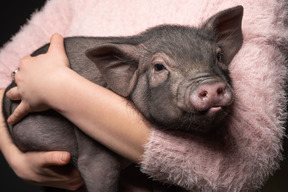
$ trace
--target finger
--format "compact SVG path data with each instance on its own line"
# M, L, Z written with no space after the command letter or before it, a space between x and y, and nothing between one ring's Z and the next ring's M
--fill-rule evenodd
M21 100L21 95L20 95L17 87L13 87L15 88L11 88L6 94L7 97L12 100Z
M30 60L34 58L30 55L26 55L23 57L22 58L19 63L18 72L19 72L21 68L24 69L22 68L31 62L32 61ZM17 72L15 75L16 77Z
M66 54L64 46L64 42L63 38L60 34L56 33L54 34L53 34L50 40L50 45L48 51L49 52L64 53Z
M18 122L20 120L26 115L30 112L30 108L29 107L25 102L21 102L9 117L7 120L8 123L10 124L14 124Z
M31 55L27 55L23 56L20 62L21 63L25 63L29 61L32 57Z
M54 54L54 56L59 56L57 57L62 58L62 61L64 61L65 66L69 67L70 64L69 63L66 53L64 45L64 39L60 34L57 33L53 34L50 41L50 45L47 53Z
M42 152L42 157L41 159L38 153L37 155L38 161L38 165L39 167L48 168L50 175L54 175L55 180L57 176L58 180L59 179L61 178L61 182L59 183L58 188L61 188L73 191L77 189L83 185L83 181L79 173L75 167L69 166L68 167L71 157L71 156L69 152L61 151L52 151L50 152Z
M50 152L44 152L42 156L42 159L39 160L42 167L57 166L62 166L68 164L70 161L71 156L69 152L61 151L52 151Z

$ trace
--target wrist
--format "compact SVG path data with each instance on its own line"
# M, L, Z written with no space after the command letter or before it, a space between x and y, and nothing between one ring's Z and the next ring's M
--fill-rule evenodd
M78 74L71 70L70 68L66 67L59 67L58 69L53 72L53 74L49 75L49 76L44 84L46 86L42 89L39 90L42 92L40 92L43 103L47 105L51 108L57 110L61 110L62 108L62 101L68 99L69 99L69 93L71 90L71 86L72 86L70 82L71 79L75 78Z
M46 105L53 109L61 114L65 112L66 111L71 109L71 104L78 100L77 95L79 92L87 90L87 84L88 84L92 83L81 76L71 69L67 67L62 67L57 70L54 74L50 76L49 83L49 84L45 92L43 92L43 100Z

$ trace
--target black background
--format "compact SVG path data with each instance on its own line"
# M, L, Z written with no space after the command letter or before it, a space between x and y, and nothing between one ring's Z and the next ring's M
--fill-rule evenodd
M46 0L39 0L17 1L6 1L8 0L0 2L0 24L1 28L0 33L0 44L1 46L11 38L11 36L18 32L21 26L29 19L31 14L37 9L41 8L44 4ZM0 192L34 192L39 191L39 187L33 186L26 183L21 180L16 176L12 170L7 164L1 153L0 154ZM262 192L284 192L288 191L288 163L287 159L281 164L281 170L277 171L269 180L261 191ZM288 149L287 141L285 141L285 148ZM288 157L286 149L285 159L286 158Z

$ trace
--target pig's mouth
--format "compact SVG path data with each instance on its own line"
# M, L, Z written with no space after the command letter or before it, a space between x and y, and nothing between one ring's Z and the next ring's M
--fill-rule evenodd
M212 108L202 111L201 111L198 113L205 115L207 117L211 117L215 116L215 115L223 110L223 108L221 107L210 107Z
M216 107L211 107L205 110L191 112L185 111L183 111L183 117L180 124L181 124L180 129L189 132L199 132L206 133L210 131L218 128L225 118L229 113L229 106L214 106Z
M216 106L210 107L204 110L199 111L197 110L194 112L193 112L196 117L197 118L201 118L206 119L206 121L210 122L215 121L220 118L221 119L227 115L228 115L229 111L230 105L226 106Z

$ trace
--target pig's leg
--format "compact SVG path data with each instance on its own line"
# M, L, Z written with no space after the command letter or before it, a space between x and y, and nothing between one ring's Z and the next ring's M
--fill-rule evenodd
M88 192L116 192L118 187L118 181L120 169L120 163L119 156L109 150L100 144L96 142L79 130L76 130L77 139L78 143L78 149L79 153L78 158L78 169L83 179L86 186Z

